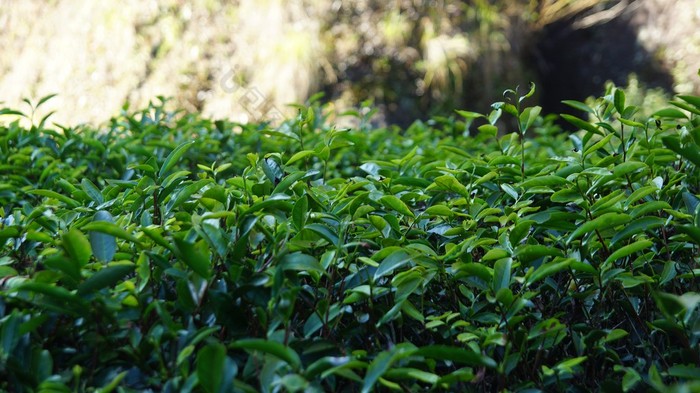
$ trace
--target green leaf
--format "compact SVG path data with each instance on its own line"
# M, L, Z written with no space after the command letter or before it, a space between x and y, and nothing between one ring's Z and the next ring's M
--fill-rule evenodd
M614 92L614 96L613 100L615 108L619 114L620 114L624 113L625 109L625 95L622 89L617 88Z
M283 178L275 188L271 194L279 194L284 193L296 182L300 180L305 179L316 175L320 172L316 170L311 170L307 172L301 171L295 172Z
M167 249L174 253L176 250L172 243L162 236L161 233L162 229L155 226L149 227L142 227L141 231L155 243Z
M7 239L16 238L20 237L21 231L19 227L13 226L12 227L8 227L0 229L0 246L4 244Z
M211 273L211 261L209 248L198 246L178 237L173 237L176 247L179 252L179 258L196 273L206 280L210 279Z
M95 202L99 205L103 203L104 199L102 194L98 188L87 178L83 178L81 181L81 185L86 194Z
M623 118L619 118L619 120L621 123L630 127L636 127L642 129L646 128L645 127L645 125L641 123L627 119Z
M668 369L668 374L673 377L680 378L687 380L700 380L700 368L693 365L674 365Z
M453 192L465 197L465 198L469 198L469 193L464 185L461 184L454 176L450 175L443 175L434 179L434 183L429 186L428 190L435 188L441 190Z
M491 368L495 368L497 364L494 360L485 355L480 354L468 349L444 345L430 345L419 348L413 355L416 356L422 356L433 359L449 361L470 366L483 366Z
M523 102L525 99L529 98L534 95L536 88L536 86L534 82L530 82L530 88L528 92L524 95L520 97L519 96L518 102L519 104Z
M303 150L294 154L285 164L285 166L288 166L293 164L298 161L306 158L310 156L316 155L316 152L313 150Z
M532 274L527 276L527 283L532 284L536 282L546 278L552 275L560 272L568 268L575 260L571 258L563 259L558 258L554 260L554 261L540 265Z
M199 384L207 393L216 393L220 392L224 377L224 369L226 365L226 347L218 342L209 344L202 348L198 353L196 359L196 367Z
M275 194L264 200L256 202L247 209L244 214L251 214L258 211L279 210L286 211L290 211L293 209L293 205L287 201L291 198L285 194Z
M695 244L700 245L700 228L694 225L680 225L675 228L680 232L683 233L690 237Z
M43 263L47 268L58 270L62 272L77 282L81 280L81 266L78 261L72 258L68 258L62 255L58 254L54 254L46 258ZM9 275L15 275L18 273L15 271L11 271ZM1 278L4 274L0 274Z
M361 390L362 393L369 393L372 389L377 381L391 366L395 359L392 353L387 351L383 351L376 356L375 358L370 364L366 373Z
M514 257L519 261L525 266L529 266L531 262L543 257L548 256L562 256L564 255L562 251L556 248L551 247L544 245L534 244L536 245L530 245L526 244L521 246L517 248L515 252Z
M575 230L569 237L567 240L567 244L584 235L597 230L606 229L612 229L620 225L628 223L631 219L629 215L625 214L610 212L611 213L606 213L590 221L586 222Z
M497 261L494 265L494 269L492 287L493 291L496 292L503 288L508 288L510 282L512 263L512 258L502 258Z
M16 110L12 110L8 108L3 108L1 109L0 110L0 116L5 115L17 115L25 117L27 117L24 113Z
M614 135L615 134L609 134L603 138L589 147L585 149L583 153L583 157L587 157L588 156L594 152L600 149L610 142L610 141Z
M428 384L435 385L439 380L439 376L435 374L418 369L414 368L405 368L393 368L388 370L384 373L384 377L391 379L412 380L416 380Z
M101 388L98 389L94 392L99 393L109 393L116 389L124 378L127 375L128 371L123 371L115 376L109 383Z
M498 135L498 127L494 125L490 124L484 124L480 126L477 129L481 134L486 136L495 137Z
M614 252L605 260L604 265L614 262L618 260L639 252L652 246L653 242L646 240L640 240L636 242L623 247L619 249Z
M674 320L676 315L686 310L685 306L683 302L680 297L673 294L660 292L653 293L653 297L658 307L667 319Z
M467 111L461 110L455 110L456 113L465 118L471 120L478 118L484 118L485 116L481 114L474 112Z
M667 108L659 110L651 115L654 117L666 118L677 119L687 119L687 116L681 111L677 109L673 108Z
M678 95L677 97L685 101L689 104L693 106L698 109L700 109L700 97L696 96L688 95Z
M333 245L338 246L340 240L338 236L331 228L327 226L322 224L315 223L313 224L309 224L305 226L305 228L312 231L316 233Z
M76 228L72 228L62 236L63 247L70 257L77 262L80 267L82 267L86 265L92 255L91 244L85 235Z
M81 284L78 287L78 294L89 294L100 290L100 289L112 286L121 280L127 275L134 271L137 266L131 262L118 262L109 265L96 272Z
M178 192L175 198L168 205L168 210L171 211L175 209L187 201L191 196L199 191L206 185L213 181L210 179L203 179L190 184L189 184Z
M488 268L482 264L478 263L463 263L456 266L458 273L456 274L456 278L460 278L465 276L470 277L475 276L487 283L492 281L493 277L493 271Z
M413 212L409 209L407 205L397 197L392 195L385 195L378 200L386 206L402 214L410 217L415 218Z
M536 221L530 220L522 220L509 232L509 241L512 246L516 246L529 234L530 230L535 222Z
M700 168L700 150L697 145L692 146L681 146L680 139L675 136L666 136L662 137L662 141L665 146L674 152L678 154L692 163L696 166Z
M595 112L594 110L584 103L579 101L571 100L563 100L562 103L580 111L592 114L596 113Z
M609 342L616 341L629 335L630 334L626 331L622 329L612 329L606 336L604 340L607 344Z
M578 128L592 133L594 134L604 136L603 132L596 126L588 122L571 115L564 114L559 115L566 121Z
M648 185L650 186L641 187L630 194L625 202L625 207L628 207L639 200L659 190L657 187L652 185Z
M195 141L191 141L185 142L178 146L167 156L160 169L158 173L158 177L159 181L163 181L164 177L168 172L189 149L194 145Z
M567 186L573 183L564 178L554 175L549 175L543 176L534 177L525 181L519 184L523 189L527 190L534 187L558 187Z
M50 94L43 97L38 101L34 107L36 109L40 107L43 104L57 95L56 93L52 93L54 94Z
M238 349L242 349L254 351L260 351L276 357L285 362L295 370L299 370L301 366L301 360L298 354L292 349L278 342L261 339L242 339L232 343L230 348Z
M664 225L667 219L651 216L645 216L634 219L621 230L614 235L609 244L613 246L619 242L637 234L640 234L657 228Z
M370 392L376 383L390 368L395 362L403 358L410 356L417 351L417 348L411 344L407 343L401 343L389 350L380 352L370 364L364 378L361 390L362 393L366 393Z
M73 199L53 191L44 189L37 189L33 190L30 190L26 193L33 194L43 196L48 198L57 200L67 205L71 208L76 208L82 205L79 202Z
M94 221L84 225L82 229L86 231L96 232L108 235L132 242L136 244L141 244L140 240L135 237L117 225L111 222L105 221ZM92 250L95 252L95 249Z
M388 256L381 262L374 275L374 280L376 280L411 262L412 258L409 254L402 250L397 250Z
M295 252L284 256L281 261L281 266L284 270L307 271L311 271L320 274L325 274L325 271L316 258L310 255L299 252Z
M292 220L297 230L302 230L306 222L307 215L308 209L308 199L306 195L304 195L295 201L292 211Z
M308 366L305 370L304 376L308 379L312 379L324 372L332 368L344 365L348 363L352 359L348 356L325 356L315 361Z
M97 231L90 231L89 235L90 237L90 246L96 258L102 262L108 262L112 260L116 252L116 240L114 235ZM114 220L112 216L109 212L101 210L101 211L96 212L92 222L104 222L113 224Z
M519 119L521 127L523 133L527 131L534 123L537 119L542 108L539 106L535 106L533 107L529 107L524 109L522 113L520 114Z
M454 216L454 212L448 207L445 205L440 204L442 205L435 205L428 208L424 211L424 214L430 216L437 216L450 217Z
M34 298L33 301L36 305L52 310L70 314L76 314L76 311L81 311L83 303L81 298L66 289L62 287L40 282L26 282L5 291L8 293L22 291L27 291L42 295L45 298Z

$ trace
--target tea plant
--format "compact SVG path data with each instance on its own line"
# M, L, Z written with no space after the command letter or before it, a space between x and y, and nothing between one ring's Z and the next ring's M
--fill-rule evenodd
M18 111L3 108L0 140L0 389L19 392L102 391L264 392L297 391L611 391L697 389L700 385L698 262L700 239L700 97L680 96L649 118L640 118L621 90L613 88L593 105L565 102L590 117L561 116L579 130L568 134L527 104L527 95L510 90L488 115L459 110L457 118L439 118L407 127L339 129L327 123L326 108L317 104L299 108L299 115L277 127L216 121L165 110L163 99L140 112L116 117L105 127L47 127L46 118L26 129L10 116L25 116ZM511 117L514 130L498 122Z

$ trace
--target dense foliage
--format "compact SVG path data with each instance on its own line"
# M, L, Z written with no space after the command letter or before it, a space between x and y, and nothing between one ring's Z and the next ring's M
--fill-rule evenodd
M359 127L340 130L327 123L324 106L299 107L299 116L274 128L266 124L236 124L166 111L162 101L137 114L124 113L102 129L49 127L45 118L23 128L18 111L5 109L0 134L0 389L18 392L109 391L227 392L330 391L589 391L700 389L700 317L697 279L700 238L700 97L680 96L650 118L639 118L621 90L613 88L593 104L567 102L591 119L562 115L578 132L564 132L539 110L513 90L486 115L469 112L401 128L371 129L367 107L355 114Z

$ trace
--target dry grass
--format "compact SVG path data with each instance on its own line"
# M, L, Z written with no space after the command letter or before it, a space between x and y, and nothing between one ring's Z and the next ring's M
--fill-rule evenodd
M604 20L602 4L613 4L612 0L547 0L537 1L441 0L439 8L410 0L341 2L329 0L240 0L233 2L210 0L136 0L89 2L78 0L0 0L0 102L19 108L23 97L37 98L52 93L60 93L46 109L60 109L53 119L60 123L100 122L117 113L126 100L139 107L157 95L172 96L177 107L215 117L225 117L243 121L291 113L286 104L302 102L319 88L329 91L340 110L374 97L380 107L415 118L446 100L456 103L476 100L491 102L503 88L528 82L522 59L528 32L591 9L596 11L588 21ZM639 27L647 50L657 54L675 73L680 91L697 91L694 65L700 37L691 29L698 24L700 13L681 12L662 5L669 0L635 0L651 11L674 14L680 23L652 23ZM680 0L691 9L700 9L700 0Z

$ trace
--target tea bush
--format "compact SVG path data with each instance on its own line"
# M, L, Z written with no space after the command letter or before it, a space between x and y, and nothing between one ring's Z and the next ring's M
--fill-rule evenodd
M589 119L561 115L579 131L563 133L551 116L543 117L517 91L508 91L488 115L460 110L456 116L415 123L406 129L370 127L366 115L358 113L360 127L340 130L327 122L327 109L317 104L299 108L299 116L274 128L267 124L234 124L166 110L163 100L138 113L124 113L102 128L47 126L47 120L4 108L0 138L0 389L14 392L122 391L217 392L378 391L667 391L700 389L698 262L700 239L700 97L680 96L649 118L640 118L621 90L613 88L592 106L569 100L567 104L590 115ZM26 128L17 117L34 121Z

